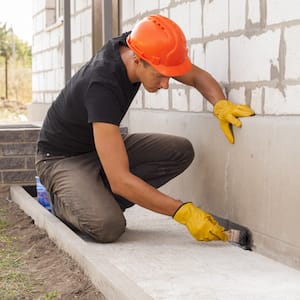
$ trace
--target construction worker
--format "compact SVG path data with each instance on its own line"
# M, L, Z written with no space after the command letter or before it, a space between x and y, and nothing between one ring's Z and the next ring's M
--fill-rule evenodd
M168 18L158 15L152 15L141 20L131 31L111 40L74 75L52 104L42 126L38 143L36 159L36 168L41 181L53 196L52 205L55 215L71 227L88 235L98 242L114 242L125 232L126 222L123 211L135 204L158 213L173 217L177 222L184 224L195 239L201 241L228 240L223 228L211 216L184 198L185 203L161 192L157 189L184 171L191 163L194 157L194 151L192 145L186 138L162 134L121 134L119 125L141 84L150 93L163 89L168 89L170 77L180 82L195 88L214 106L214 114L220 121L221 127L230 143L233 143L233 136L230 128L231 124L239 127L242 123L236 118L253 115L253 111L247 105L236 105L226 99L219 85L211 75L191 63L188 54L185 37L178 25Z

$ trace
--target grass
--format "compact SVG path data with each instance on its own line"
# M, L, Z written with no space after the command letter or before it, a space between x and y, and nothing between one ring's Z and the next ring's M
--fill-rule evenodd
M0 208L0 231L1 233L2 229L8 225L7 222L8 221L4 218L3 217L7 212L7 210L2 208Z
M48 300L57 298L59 295L60 294L56 291L55 291L48 293L44 296L38 299L41 300Z
M24 272L23 268L26 264L22 258L24 254L16 246L17 242L17 238L7 235L5 230L9 225L9 224L6 218L7 212L8 211L2 208L0 210L0 299L4 300L24 298L24 295L32 296L36 292L35 287L38 286L38 282L34 281L29 275ZM57 298L59 294L56 290L45 294L44 296L38 298L38 300L48 300Z
M5 210L1 209L0 212L0 277L0 299L10 299L14 298L21 297L25 290L27 292L31 289L30 281L29 277L21 272L20 269L22 265L21 261L17 259L20 254L15 247L13 241L17 240L11 236L7 236L5 233L5 228L9 225L5 217Z

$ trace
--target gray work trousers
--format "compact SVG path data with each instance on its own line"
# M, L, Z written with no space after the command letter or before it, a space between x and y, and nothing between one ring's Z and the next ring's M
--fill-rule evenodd
M36 169L42 183L52 195L52 205L55 215L72 228L88 235L98 242L112 242L117 240L125 230L126 222L123 211L134 204L112 192L96 152L93 152L70 157L54 156L50 153L37 153L36 158ZM190 164L194 157L194 151L191 143L186 138L163 134L131 134L123 137L129 160L130 171L137 176L156 188L161 186L184 171Z

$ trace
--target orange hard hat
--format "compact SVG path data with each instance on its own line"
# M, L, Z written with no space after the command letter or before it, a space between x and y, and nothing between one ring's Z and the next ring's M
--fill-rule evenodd
M177 24L168 18L160 15L152 15L143 19L137 23L127 38L127 43L130 49L132 49L137 55L139 57L147 62L157 70L161 74L169 77L183 75L191 69L192 65L188 56L188 52L186 44L186 39L183 32Z

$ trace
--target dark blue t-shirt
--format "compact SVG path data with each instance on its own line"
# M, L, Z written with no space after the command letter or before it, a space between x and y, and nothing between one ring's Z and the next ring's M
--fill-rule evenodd
M50 107L43 124L38 142L38 151L44 153L50 153L56 155L76 155L95 151L95 147L91 122L102 122L114 124L119 126L121 121L129 107L140 86L140 82L132 84L129 80L125 66L120 56L119 50L120 46L127 46L126 39L129 32L111 40L87 63L73 76Z

